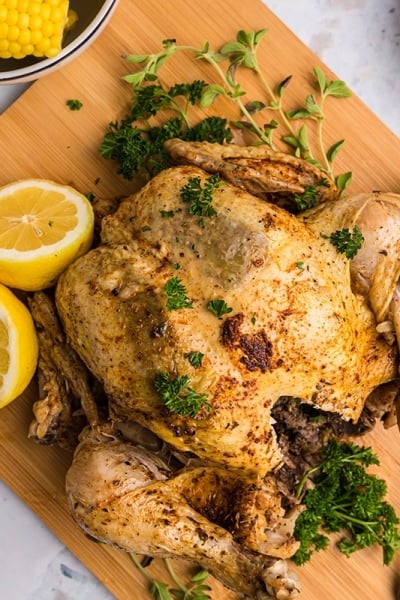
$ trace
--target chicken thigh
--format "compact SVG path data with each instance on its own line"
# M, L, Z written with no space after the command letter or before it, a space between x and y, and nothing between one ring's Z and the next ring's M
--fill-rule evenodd
M90 431L86 431L75 455L74 461L67 475L66 488L72 514L83 530L100 541L106 542L124 550L155 557L184 557L200 564L207 569L229 588L234 589L244 597L261 600L272 598L295 598L299 588L297 577L288 572L284 558L293 554L299 545L291 536L295 518L284 518L284 511L277 503L278 498L273 480L256 483L243 481L239 472L220 468L201 466L186 467L175 473L160 458L140 447L111 435L100 439ZM251 547L257 542L257 551ZM265 517L260 516L263 507Z

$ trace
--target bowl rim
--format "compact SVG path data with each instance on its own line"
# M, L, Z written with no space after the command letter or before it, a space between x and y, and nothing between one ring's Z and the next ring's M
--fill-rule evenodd
M100 32L100 30L108 19L118 3L118 0L105 0L101 8L94 19L91 22L81 33L54 57L41 60L34 64L7 72L0 73L0 84L7 83L16 83L28 80L26 78L36 79L42 75L49 69L53 70L60 63L79 50Z

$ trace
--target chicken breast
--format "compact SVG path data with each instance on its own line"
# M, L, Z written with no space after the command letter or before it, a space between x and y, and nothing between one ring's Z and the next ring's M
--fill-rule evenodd
M137 193L126 199L115 213L102 221L102 244L74 263L61 277L56 290L57 305L69 342L102 384L110 400L111 419L136 421L179 450L217 464L242 469L261 477L279 467L282 459L271 421L270 410L280 396L294 396L314 406L339 414L345 419L357 421L368 395L380 384L391 380L397 375L397 350L377 333L374 315L363 296L352 293L349 260L336 250L322 230L313 227L285 211L229 183L221 181L205 199L203 191L211 188L210 175L196 166L180 166L160 173ZM187 201L182 190L188 186L200 190L203 206ZM172 396L181 403L179 411L165 401ZM201 401L193 413L193 400Z

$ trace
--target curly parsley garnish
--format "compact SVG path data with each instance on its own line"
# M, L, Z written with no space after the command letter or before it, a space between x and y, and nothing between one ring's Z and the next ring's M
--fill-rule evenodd
M364 241L364 238L360 230L356 224L351 232L348 228L346 228L333 232L329 237L332 244L337 248L338 252L343 253L348 259L352 259L356 256Z
M200 177L190 178L185 186L180 189L180 196L182 201L189 204L189 213L193 215L197 215L209 217L215 216L217 213L213 206L212 206L213 194L216 189L222 185L222 182L218 174L212 174L205 182L204 187L202 187Z
M306 508L297 518L294 533L296 539L300 541L300 547L292 559L299 565L308 561L314 551L325 549L330 541L325 533L344 532L344 536L338 543L339 550L347 556L357 550L376 544L381 545L383 552L383 561L385 565L390 563L400 545L399 519L396 515L393 507L384 500L387 490L385 482L376 476L367 473L365 467L379 464L378 458L371 448L362 447L349 443L340 443L332 439L324 449L322 461L307 471L299 485L297 494L299 498L303 492L306 481L311 480L313 487L306 492L302 501Z
M317 204L320 193L320 187L323 186L325 187L329 185L326 179L323 179L316 184L312 185L305 185L303 194L294 194L293 199L296 206L299 211L304 211L313 207Z
M201 366L203 361L204 355L202 352L198 351L192 351L184 354L184 356L189 362L193 367L197 368Z
M157 391L160 395L165 405L171 412L175 412L184 416L196 417L203 407L208 411L211 407L207 400L208 396L197 392L189 387L190 379L190 375L183 375L174 378L164 371L157 372L154 384Z
M83 104L80 100L76 99L69 99L67 100L66 101L66 105L69 107L71 111L76 111L80 110L83 106Z
M216 299L208 302L207 307L208 310L218 317L220 317L231 312L232 312L233 309L227 305L226 301L222 299Z
M169 311L174 310L178 310L184 308L192 308L193 302L189 300L186 294L186 289L182 282L178 277L174 276L167 281L163 288L167 298L166 309Z
M147 64L143 70L128 75L122 78L133 86L133 97L130 113L118 122L111 122L99 148L101 155L105 158L115 160L118 166L117 172L127 179L132 179L134 175L138 174L147 178L155 175L172 164L171 158L164 149L164 142L174 137L190 141L205 141L222 143L233 139L226 119L214 116L206 117L201 122L191 125L190 107L199 106L206 82L196 80L190 83L179 83L167 88L157 77L157 72L174 47L173 42L167 39L164 43L165 54L142 56L127 56L128 61L137 64Z

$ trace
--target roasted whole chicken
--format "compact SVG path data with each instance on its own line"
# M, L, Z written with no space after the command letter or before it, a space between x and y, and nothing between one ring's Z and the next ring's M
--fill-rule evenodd
M141 190L121 202L116 211L103 218L100 243L71 266L61 277L56 288L56 305L67 340L76 356L101 386L107 399L107 418L93 416L92 402L88 427L82 432L67 479L67 493L73 518L91 536L122 549L155 556L181 557L200 563L243 598L294 598L299 592L299 582L286 563L298 547L292 531L299 509L292 488L327 436L358 435L382 418L392 425L396 420L399 363L397 337L400 324L397 282L400 271L399 234L400 198L394 194L373 193L340 200L332 182L327 185L318 205L298 215L288 212L288 196L317 181L321 174L299 159L271 164L272 154L255 149L170 141L166 145L179 164L155 176ZM358 224L366 240L356 259L350 260L331 243L330 233ZM323 420L307 419L316 410Z

